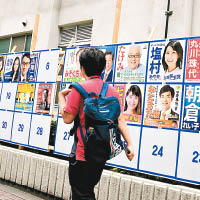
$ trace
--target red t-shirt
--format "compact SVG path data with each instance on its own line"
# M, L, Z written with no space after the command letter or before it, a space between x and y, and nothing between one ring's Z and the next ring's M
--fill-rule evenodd
M67 112L73 114L75 117L79 111L80 123L83 129L83 133L85 134L85 124L84 113L83 109L84 105L83 99L79 92L74 88L72 88L72 90L68 95L66 101L66 105L64 109L66 113ZM84 88L86 92L93 92L99 94L100 94L102 88L103 82L100 78L101 77L90 77L84 82L83 82L79 84ZM81 137L79 127L77 132L78 140L76 154L76 160L78 160L85 161L84 152L84 145L82 140ZM114 96L120 100L119 95L116 89L110 85L109 85L106 96Z

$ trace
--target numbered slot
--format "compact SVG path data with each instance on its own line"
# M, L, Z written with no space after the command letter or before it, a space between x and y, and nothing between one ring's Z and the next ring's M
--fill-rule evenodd
M164 129L144 128L143 128L141 144L140 157L139 169L143 170L160 174L164 174L172 176L175 176L176 161L177 149L178 135L178 131L168 130Z
M50 116L46 116L38 115L33 114L32 116L31 127L30 133L29 146L32 147L41 149L46 151L48 150L49 138L51 122L51 118Z

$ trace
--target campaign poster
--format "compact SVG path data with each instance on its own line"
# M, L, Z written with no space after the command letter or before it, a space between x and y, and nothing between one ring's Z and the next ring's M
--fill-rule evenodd
M185 45L186 41L184 40L172 40L170 41L166 42L166 43L163 54L162 55L162 70L164 71L163 74L163 81L166 82L172 82L170 81L177 82L182 82L183 78L184 61L185 55Z
M198 131L200 131L200 93L200 85L194 84L189 84L185 86L185 94L184 109L183 118L182 129Z
M132 123L141 124L142 116L143 107L142 109L143 102L144 92L144 85L142 84L136 84L138 85L130 84L117 84L113 87L115 87L119 94L120 98L120 105L124 115L125 119L128 123Z
M34 95L35 87L35 83L20 83L19 82L17 91L16 100L15 109L18 110L31 112L33 107Z
M30 66L28 62L27 65L29 65L27 70L27 74L26 72L28 82L35 82L36 80L38 67L39 61L39 52L31 52L30 55ZM22 66L25 63L27 62L23 61L23 57L22 58ZM26 54L22 55L24 56Z
M200 81L200 40L199 38L197 39L188 39L187 54L186 70L185 79L187 81Z
M168 128L172 128L177 129L179 126L180 111L181 101L181 94L182 86L180 85L159 85L155 84L155 85L150 84L152 85L147 85L145 97L145 101L144 120L144 125L154 126Z
M4 69L4 82L18 82L19 80L20 74L21 58L21 54L9 54L11 55L7 55L7 56Z
M51 105L53 101L54 96L53 92L54 92L55 85L52 83L38 83L36 89L36 96L35 100L36 104L35 105L35 109L34 109L36 113L44 113L49 114L51 110Z
M116 53L117 46L111 45L113 46L103 46L97 47L105 53L106 66L105 67L101 74L101 79L105 82L113 82L114 71L115 67Z
M65 56L64 70L63 75L63 82L80 82L85 80L82 76L81 72L80 67L79 57L81 53L83 50L83 48L74 48L72 49L66 49Z
M116 67L115 78L115 82L145 82L146 70L147 55L148 49L148 43L138 43L136 44L127 44L118 46L117 54Z
M164 51L165 45L165 41L161 41L163 42L151 42L149 48L148 66L148 70L147 79L148 82L161 82L163 77L164 73L162 66L162 56Z
M0 55L0 82L3 82L3 79L4 67L6 56L4 55Z

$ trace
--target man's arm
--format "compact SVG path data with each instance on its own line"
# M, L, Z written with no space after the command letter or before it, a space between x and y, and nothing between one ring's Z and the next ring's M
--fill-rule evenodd
M64 123L68 124L72 123L76 116L70 113L64 111L65 105L66 105L66 101L65 96L69 94L70 91L71 93L71 89L65 89L61 91L60 91L58 95L59 102L59 106L60 114L62 115Z
M130 133L128 127L124 118L123 114L121 113L118 119L119 129L123 137L127 144L127 148L128 152L126 152L126 154L127 158L131 161L132 160L134 156L134 152L132 143Z

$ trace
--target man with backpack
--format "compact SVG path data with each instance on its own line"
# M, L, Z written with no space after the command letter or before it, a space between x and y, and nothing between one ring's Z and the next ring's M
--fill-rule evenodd
M94 187L100 179L106 160L110 159L122 147L115 142L117 141L118 129L122 135L127 144L126 150L126 155L129 160L132 160L134 156L133 148L129 131L124 118L121 112L117 112L119 101L119 95L115 88L110 85L104 85L100 77L106 63L104 53L100 50L91 46L90 48L85 48L81 54L79 59L81 68L81 72L86 81L80 83L80 88L72 84L72 89L65 89L59 92L59 109L65 123L70 124L75 120L75 140L72 150L72 157L69 163L69 180L72 191L72 200L95 200ZM99 144L103 145L107 139L107 136L102 139L104 131L106 134L108 129L109 133L109 139L108 143L113 143L113 147L109 144L105 144L105 151ZM109 148L112 150L115 149L112 153L108 155L107 152ZM107 119L102 119L102 115ZM79 88L82 89L81 95ZM107 104L111 104L110 108ZM113 117L112 113L116 113ZM119 117L115 120L115 116Z

